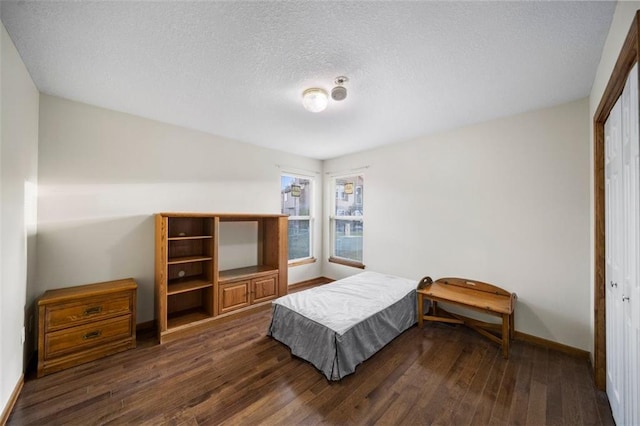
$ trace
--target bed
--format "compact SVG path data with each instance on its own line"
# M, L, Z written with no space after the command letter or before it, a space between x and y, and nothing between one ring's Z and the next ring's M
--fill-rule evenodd
M280 297L272 302L272 320L267 334L289 347L292 354L309 362L324 374L328 380L338 380L354 372L357 366L367 359L400 334L417 322L416 307L416 291L417 281L386 274L368 271L328 284Z

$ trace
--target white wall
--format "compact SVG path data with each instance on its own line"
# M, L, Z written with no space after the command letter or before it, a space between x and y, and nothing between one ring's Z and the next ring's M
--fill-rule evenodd
M21 340L21 332L24 324L25 308L31 301L27 294L27 283L34 259L35 225L32 220L35 204L29 197L31 186L25 182L37 183L38 115L39 94L3 25L0 25L0 76L1 96L0 125L0 319L0 403L0 407L5 407L23 372L23 344Z
M600 62L596 74L589 99L590 139L591 143L590 154L590 163L593 164L593 142L594 138L593 129L593 119L622 47L636 12L640 7L640 1L626 1L624 2L618 2L616 8L610 29L604 45ZM595 289L593 289L595 265L594 260L594 250L595 244L594 231L594 201L592 195L590 201L591 222L590 226L591 266L590 270L591 274L592 292L591 297L591 325L592 335L595 331L594 326ZM591 169L590 177L591 189L591 195L593 194L594 182L593 170ZM593 338L590 347L590 352L593 353L594 347Z
M589 230L589 138L588 101L584 100L493 121L437 135L326 161L325 172L330 173L365 167L365 225L364 262L368 269L418 279L426 275L434 277L459 276L493 283L517 294L516 330L582 349L588 349L592 339L590 331ZM338 279L359 270L324 262L324 274Z
M37 293L52 288L65 287L126 277L134 277L138 284L138 323L154 319L154 213L174 211L191 212L225 212L280 213L280 172L287 167L308 170L321 170L319 161L216 137L204 133L42 94L40 104L40 125ZM320 276L321 264L317 263L290 268L289 283Z

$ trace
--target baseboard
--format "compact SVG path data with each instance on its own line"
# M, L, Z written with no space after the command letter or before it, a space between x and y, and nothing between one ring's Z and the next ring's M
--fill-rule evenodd
M325 277L318 277L313 279L303 281L289 285L288 288L289 291L298 291L302 289L313 287L320 285L329 283L335 280Z
M580 349L545 339L539 337L516 331L514 336L516 340L527 342L532 344L550 349L561 352L574 357L590 360L590 352Z
M21 375L12 393L6 406L2 412L2 416L0 418L0 425L2 426L6 425L6 424L15 404L16 403L24 384L24 375Z
M559 343L521 332L515 331L514 340L522 341L564 353L577 358L584 358L591 361L591 353L587 351ZM333 282L335 280L325 277L319 277L312 279L303 281L289 285L287 290L294 292ZM156 325L155 320L144 322L136 324L136 333L148 332L156 331ZM228 318L233 320L233 317Z

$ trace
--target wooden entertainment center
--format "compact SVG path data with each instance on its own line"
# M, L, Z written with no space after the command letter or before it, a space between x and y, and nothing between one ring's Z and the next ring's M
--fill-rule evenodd
M271 300L287 293L287 243L288 220L286 215L175 213L157 213L155 223L155 291L158 338L160 343L164 343L223 319L269 304ZM254 222L256 226L254 244L257 251L255 264L221 270L219 259L226 247L220 245L220 225L227 222Z

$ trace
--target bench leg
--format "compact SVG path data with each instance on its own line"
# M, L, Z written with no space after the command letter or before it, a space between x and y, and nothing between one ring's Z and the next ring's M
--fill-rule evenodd
M514 339L515 335L515 328L514 324L515 310L509 315L510 326L509 324L510 334L510 338L513 339Z
M424 303L423 299L423 296L420 292L417 295L417 315L418 325L421 329L423 326L423 315L424 317L423 310Z
M511 318L510 320L511 315L506 314L502 314L502 347L503 357L508 360L509 354L510 337L511 333L510 328Z

